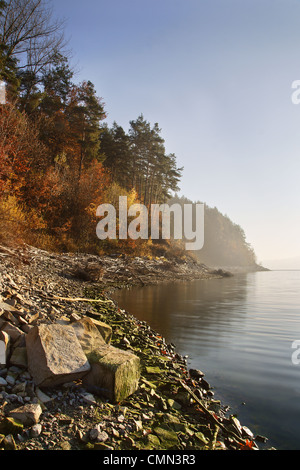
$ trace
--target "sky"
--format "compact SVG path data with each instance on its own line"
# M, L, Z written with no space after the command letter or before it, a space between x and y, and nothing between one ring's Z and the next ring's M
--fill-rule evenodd
M300 105L292 102L292 83L300 78L300 0L85 0L52 0L54 16L65 19L65 33L72 55L71 62L77 71L75 78L77 82L88 80L94 83L98 96L103 98L107 115L106 122L110 125L115 121L127 131L131 120L135 120L141 113L150 124L158 123L165 143L167 153L175 153L179 167L184 167L180 194L194 201L201 201L225 214L244 229L248 241L254 249L259 262L297 258L300 269Z

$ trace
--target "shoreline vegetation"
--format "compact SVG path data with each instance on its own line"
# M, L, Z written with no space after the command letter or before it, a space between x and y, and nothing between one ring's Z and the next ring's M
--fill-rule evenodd
M20 450L100 450L104 451L181 450L187 451L210 450L259 450L267 447L267 438L255 435L234 416L230 415L230 409L219 401L214 399L214 392L201 370L188 370L186 359L177 353L175 345L167 344L158 332L152 330L150 326L121 309L110 298L110 290L135 285L147 285L178 280L205 279L231 275L224 271L212 271L207 267L191 260L179 263L160 258L154 260L134 258L124 260L124 256L96 256L80 254L57 254L24 245L17 248L0 246L0 333L7 331L11 333L10 350L6 366L0 367L0 448ZM59 386L40 388L36 385L29 371L26 353L26 338L32 330L45 326L67 328L72 324L88 320L111 328L111 347L116 348L121 354L132 354L140 360L140 373L138 385L133 393L116 403L102 395L96 388L85 388L82 380L65 380Z

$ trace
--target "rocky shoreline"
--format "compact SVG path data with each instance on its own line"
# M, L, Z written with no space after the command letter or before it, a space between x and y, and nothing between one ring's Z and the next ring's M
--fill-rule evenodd
M0 247L0 335L11 340L6 365L0 366L0 449L11 450L92 450L115 451L168 450L190 451L207 450L256 450L265 447L266 438L254 435L233 416L228 408L214 398L214 393L200 370L188 370L186 359L177 354L175 346L167 343L162 337L145 323L138 320L111 301L107 293L111 289L134 285L147 285L163 282L228 276L224 271L213 272L208 268L189 259L178 263L171 262L163 258L153 260L120 256L98 256L48 253L29 246L23 246L18 248ZM138 358L139 364L139 380L133 392L129 392L120 400L109 399L96 387L84 382L84 377L62 380L59 385L39 386L28 365L29 339L34 333L43 329L64 328L66 332L75 325L90 324L106 325L111 334L104 345L96 335L97 348L119 353L118 363L128 356ZM86 356L91 360L91 354Z

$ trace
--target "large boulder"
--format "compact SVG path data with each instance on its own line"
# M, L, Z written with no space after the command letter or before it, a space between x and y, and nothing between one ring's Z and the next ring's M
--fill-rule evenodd
M99 330L97 326L92 319L88 318L84 318L71 324L71 326L74 330L83 350L86 355L90 354L92 351L96 350L106 344L106 342L103 336ZM106 330L108 333L110 328L108 325ZM105 333L104 336L109 337ZM110 336L111 338L111 331Z
M73 328L71 326L53 325L41 325L32 329L26 336L26 341L28 365L28 369L32 376L36 385L42 388L47 387L54 387L58 385L80 379L90 370L90 365Z
M89 361L91 365L91 370L83 379L83 385L92 392L106 397L111 401L117 403L122 401L132 394L138 389L140 374L140 361L137 356L129 352L117 349L116 347L106 345L95 350L88 355Z
M111 326L107 325L107 324L98 320L91 318L90 319L97 328L104 340L107 344L110 344L111 343L112 335L112 330Z

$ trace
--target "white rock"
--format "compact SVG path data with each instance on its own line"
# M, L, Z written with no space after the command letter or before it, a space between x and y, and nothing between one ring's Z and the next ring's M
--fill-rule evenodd
M41 434L42 430L42 426L41 424L37 424L33 426L30 431L30 434L32 438L36 438L37 437Z
M36 388L36 394L38 398L41 402L45 404L48 403L53 400L52 398L47 395L38 388Z
M28 404L10 412L9 415L15 419L20 422L25 426L31 426L37 424L38 424L40 417L42 413L42 409L40 405L38 404Z
M83 394L82 393L82 398L86 403L91 404L92 404L92 405L97 403L96 399L95 399L94 395L87 393Z
M97 441L98 442L102 442L102 443L106 442L109 438L108 434L104 431L102 431L98 434Z

